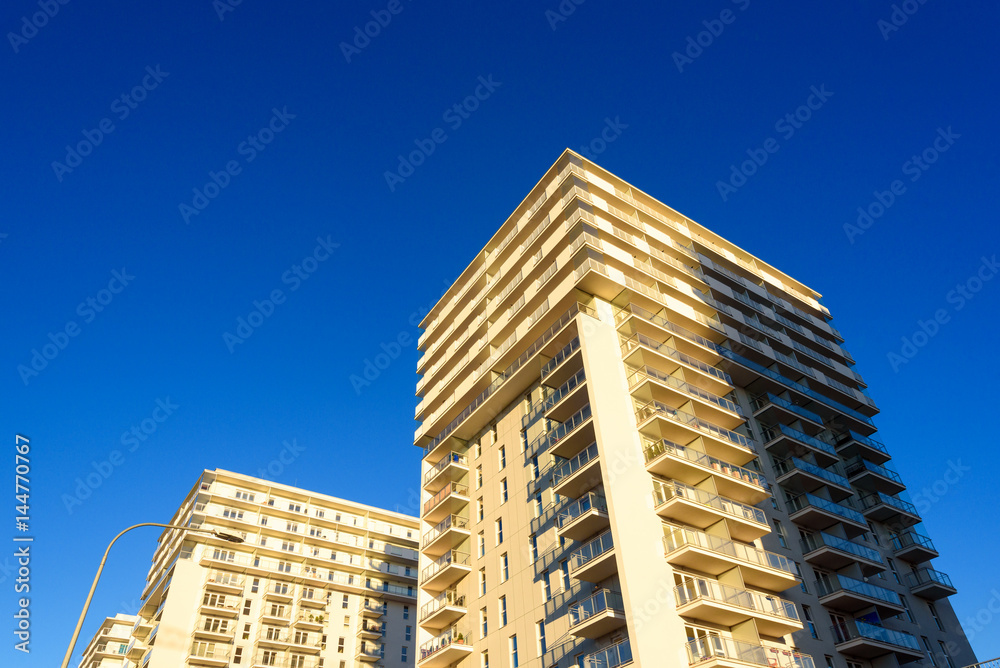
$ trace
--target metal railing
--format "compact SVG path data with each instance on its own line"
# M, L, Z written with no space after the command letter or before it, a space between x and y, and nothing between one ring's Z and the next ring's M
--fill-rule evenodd
M803 553L806 555L821 548L826 547L877 563L883 563L881 555L879 551L861 544L823 532L819 532L807 536L800 541Z
M589 655L585 657L583 662L584 668L613 668L630 663L633 659L630 644L628 638L604 649Z
M572 458L564 461L553 472L553 486L558 485L560 481L571 476L579 470L598 457L598 449L596 441Z
M716 473L737 479L759 487L764 490L769 490L769 484L764 476L752 470L731 464L700 451L674 443L665 439L658 441L651 441L644 438L644 457L647 464L666 454L677 458L684 459L700 466L711 469Z
M650 379L670 386L687 395L699 398L714 404L723 409L742 416L742 411L737 404L723 397L718 396L647 365L637 368L626 365L628 386L631 390L644 379Z
M788 501L789 512L794 513L808 507L813 507L836 515L842 518L867 527L867 521L863 515L853 508L844 504L851 503L849 499L842 503L836 503L808 493L806 493L793 498Z
M826 596L839 591L847 591L871 599L877 600L897 606L902 607L897 593L891 590L839 574L835 573L825 575L815 581L816 588L820 597Z
M450 515L443 520L437 525L424 534L422 538L422 546L426 547L446 531L452 528L463 529L468 529L469 525L468 520L458 515Z
M607 589L600 589L589 597L572 605L568 608L570 629L607 610L624 613L624 604L621 594Z
M432 467L425 473L423 481L425 485L435 478L436 476L448 466L453 464L468 467L468 460L467 456L452 452Z
M653 478L653 493L654 507L658 508L674 498L683 499L703 506L712 508L722 513L739 519L756 523L767 527L766 515L761 509L734 501L730 499L701 490L675 480L662 480Z
M614 548L612 533L608 530L576 550L570 556L570 568L571 572L580 568L591 561L605 554Z
M700 578L688 579L673 589L679 607L701 599L705 599L765 614L777 616L794 621L799 621L797 609L793 602L769 594L738 588L723 584L717 581Z
M831 626L835 644L839 644L856 639L868 639L916 651L921 651L917 639L909 633L890 629L860 620L845 620Z
M740 662L770 668L815 668L814 660L810 655L767 647L738 640L713 635L709 637L701 637L686 644L689 665L695 665L710 658L730 659Z
M664 525L664 543L667 554L675 551L684 547L696 547L720 554L751 564L783 571L795 577L800 577L798 570L794 562L781 555L752 547L697 530Z
M590 510L607 511L606 499L593 492L588 493L568 506L558 514L556 521L557 527L560 529L576 520L579 517Z
M643 422L653 416L658 415L670 420L684 425L717 438L731 443L756 454L757 451L753 440L736 432L715 425L693 415L681 411L657 401L653 401L644 405L638 406L635 413L637 422Z
M426 582L443 569L452 565L462 565L466 566L470 565L470 554L454 550L450 550L424 568L421 573L421 582Z

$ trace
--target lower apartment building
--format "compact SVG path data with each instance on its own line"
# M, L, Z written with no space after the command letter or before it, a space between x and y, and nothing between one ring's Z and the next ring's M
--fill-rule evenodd
M131 631L137 619L134 615L119 613L112 617L107 616L83 652L79 668L119 668L127 659L125 658L131 638Z
M891 668L902 665L957 668L977 661L947 599L956 589L931 563L938 555L873 424L878 411L816 292L572 152L564 153L421 323L416 442L423 449L417 668L470 668L662 666L824 668Z
M125 653L125 668L177 668L183 666L321 668L378 668L413 665L416 648L416 613L418 522L413 517L219 469L205 470L170 521L204 532L167 530L160 537ZM244 540L236 544L208 533L215 530Z

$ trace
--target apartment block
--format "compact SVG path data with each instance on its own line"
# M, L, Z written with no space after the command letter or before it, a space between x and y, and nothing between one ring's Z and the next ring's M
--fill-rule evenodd
M80 664L80 668L119 668L123 663L131 637L131 631L137 619L137 616L120 613L112 617L106 617L96 633L84 650Z
M878 410L818 293L571 151L565 151L421 323L416 444L423 449L417 668L470 668L663 666L821 668L891 668L902 664L955 668L976 662L948 600L956 588L932 563L938 554L872 421Z
M204 667L371 668L415 665L418 521L410 516L222 470L205 470L170 521L203 531L166 530L160 537L126 652L127 667L152 668ZM244 540L236 544L212 534L213 530Z

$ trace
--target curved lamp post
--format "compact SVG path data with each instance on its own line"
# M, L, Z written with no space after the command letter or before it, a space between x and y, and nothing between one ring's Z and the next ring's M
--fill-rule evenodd
M111 548L120 537L132 529L149 526L180 530L186 532L209 534L221 539L235 543L241 543L245 541L241 537L212 529L197 529L181 525L158 523L141 523L129 527L117 534L110 542L99 565L93 582L85 602L65 656L60 668L68 668L73 653L83 624Z

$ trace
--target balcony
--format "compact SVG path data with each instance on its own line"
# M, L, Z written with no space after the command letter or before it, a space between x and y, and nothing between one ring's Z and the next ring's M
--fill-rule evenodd
M815 663L810 655L793 652L788 652L785 648L770 647L713 635L709 637L702 637L688 642L686 646L689 666L699 666L699 668L743 668L747 665L769 668L815 668Z
M622 335L621 342L622 355L626 364L633 367L642 367L648 364L670 374L681 368L685 369L689 380L706 391L719 396L724 395L733 389L730 377L723 371L692 356L682 352L671 346L658 341L638 332L627 338Z
M380 602L376 602L366 598L361 607L361 611L362 615L376 618L385 614L385 606Z
M714 476L716 486L720 494L744 503L755 504L771 496L768 483L762 475L750 469L737 466L711 456L704 452L663 439L659 440L644 439L644 456L647 470L652 473L693 485L699 483L709 476Z
M633 661L629 640L626 639L604 649L584 657L583 664L584 668L614 668L618 666L629 664Z
M693 400L696 413L712 422L728 428L737 427L746 421L738 405L727 399L711 393L676 377L649 366L644 366L638 368L626 367L628 387L633 396L642 397L646 402L652 399L664 401L680 405Z
M601 483L601 474L597 444L594 442L571 459L562 461L554 470L552 476L554 492L560 495L575 498Z
M778 424L770 427L764 428L763 433L765 444L765 449L780 458L786 458L792 456L802 456L807 453L812 454L819 466L828 466L839 462L840 458L835 448L831 445L819 439L782 424Z
M822 569L837 570L857 562L866 576L886 569L879 551L861 544L823 532L810 534L800 541L802 551L807 562Z
M723 460L740 464L744 464L756 458L757 452L753 440L739 433L720 427L688 413L680 411L666 404L655 401L636 406L635 415L638 429L653 437L657 437L676 442L688 443L701 437L706 452Z
M217 591L239 595L243 593L245 578L230 572L213 570L209 572L206 583L206 589L212 591Z
M849 432L840 438L836 446L837 450L845 455L861 456L873 463L882 464L890 460L890 456L884 444L874 438L863 436L853 431Z
M852 501L848 499L838 503L807 493L793 498L787 502L790 519L798 525L815 530L824 530L839 523L844 527L845 533L852 537L861 535L870 530L863 514L848 505Z
M587 444L593 442L595 437L591 410L589 403L567 420L541 436L547 440L547 451L555 456L567 458L573 457L585 448Z
M725 522L732 538L743 541L751 541L771 532L764 511L752 506L746 505L676 481L653 479L653 498L655 511L660 517L676 521L682 521L689 525L704 529L720 521Z
M212 642L195 641L192 645L187 658L187 662L192 665L215 666L227 666L229 662L231 646L227 644L219 644ZM152 654L146 654L147 657Z
M432 629L440 629L450 626L456 621L467 613L466 597L455 590L447 590L442 592L423 605L420 610L419 620L422 627Z
M911 503L895 496L888 495L880 492L860 496L861 504L865 517L879 521L892 524L898 527L909 527L917 524L922 521L915 506Z
M324 626L326 616L318 611L302 609L297 614L292 624L297 627L306 628L314 630L321 630Z
M666 558L669 563L694 569L715 576L739 566L745 584L775 591L781 591L799 584L799 575L794 562L777 554L695 530L664 525L664 542Z
M928 561L939 556L939 554L930 538L909 530L895 535L892 539L894 554L898 557L912 563L920 563Z
M678 614L710 623L731 627L751 619L756 620L758 632L771 636L779 636L803 628L794 603L769 594L730 586L712 580L693 578L674 588Z
M279 650L288 649L300 652L318 653L321 649L321 633L311 634L307 631L293 631L271 627L263 627L257 635L256 644L260 647L271 647Z
M558 514L556 521L557 533L559 537L579 541L583 541L598 532L608 528L610 524L606 500L597 494L591 492L571 504Z
M851 496L853 491L847 478L842 475L835 469L831 470L796 457L792 457L787 459L775 462L776 483L781 485L788 490L801 493L808 492L814 492L819 489L825 487L832 500L837 501Z
M443 633L421 645L419 649L419 655L417 663L421 668L442 668L454 664L472 654L471 638L466 633L459 631L457 627L452 627Z
M469 489L467 485L453 482L445 485L430 499L423 504L423 520L432 523L438 522L446 516L453 515L467 506L469 502Z
M889 617L903 612L904 608L898 595L893 590L835 573L822 576L815 583L820 602L830 609L854 613L874 606L881 616Z
M851 484L860 489L889 494L897 494L903 491L906 487L898 473L887 467L870 462L860 456L855 456L845 463L846 472Z
M914 594L926 599L935 600L956 594L957 590L953 585L947 574L925 567L906 574L904 580Z
M823 419L818 415L786 399L781 398L771 393L765 393L751 400L754 417L765 423L778 423L793 422L797 420L805 420L809 428L818 432L824 429Z
M581 409L588 403L589 398L585 382L585 369L580 369L577 373L568 379L558 388L543 399L537 409L544 414L547 419L562 422ZM528 419L533 410L524 419Z
M422 538L422 549L425 554L432 557L437 557L455 548L470 537L469 523L467 519L457 515L452 515L447 517L434 527L425 533Z
M265 589L263 596L264 599L281 601L291 603L294 597L294 586L284 583L275 582Z
M571 554L569 571L571 576L577 579L594 583L599 582L617 571L612 533L609 530L577 549Z
M451 550L435 560L421 571L421 587L429 591L439 591L452 586L466 575L471 572L470 557L468 553Z
M376 623L366 619L362 619L358 628L358 632L360 637L373 640L383 636L381 624Z
M236 597L228 597L221 595L214 595L206 594L199 609L201 613L211 615L220 615L228 617L234 617L239 614L241 599Z
M382 657L379 645L370 641L362 639L357 645L355 657L359 660L365 662L374 662L379 661Z
M435 493L449 483L456 482L469 473L468 457L452 451L430 468L424 475L423 482L424 490L431 493Z
M835 624L831 628L837 651L847 656L871 660L889 654L895 654L899 664L922 660L925 656L916 638L910 634L900 631L888 629L878 625L859 620L845 620Z
M588 598L569 606L569 632L577 637L592 638L598 638L626 625L626 620L623 601L620 594L606 589L600 589Z

